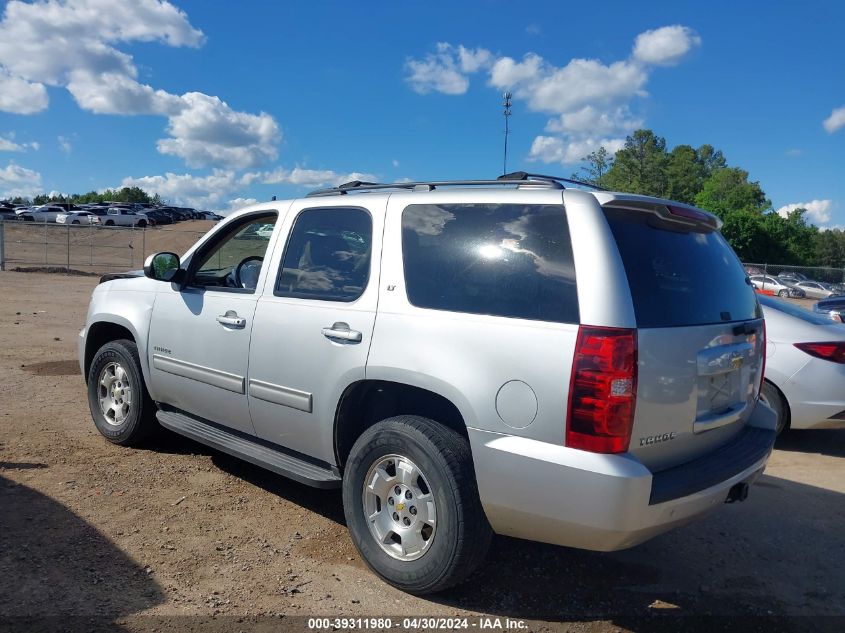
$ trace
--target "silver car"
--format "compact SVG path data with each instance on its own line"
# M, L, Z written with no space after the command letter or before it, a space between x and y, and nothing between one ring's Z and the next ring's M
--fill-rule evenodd
M802 281L795 284L796 287L804 291L808 298L819 299L825 299L835 294L835 291L822 282L810 281Z
M742 501L765 466L775 438L776 413L758 400L763 375L764 331L761 309L741 265L720 233L717 218L693 207L639 195L565 188L561 180L519 173L496 180L378 185L354 182L302 198L254 205L221 221L181 258L170 252L149 256L143 271L101 283L94 292L78 347L95 426L111 442L127 445L141 441L157 424L310 486L342 489L346 522L359 553L376 574L405 591L422 594L441 590L465 579L483 559L493 533L594 550L624 549L698 518L725 502Z

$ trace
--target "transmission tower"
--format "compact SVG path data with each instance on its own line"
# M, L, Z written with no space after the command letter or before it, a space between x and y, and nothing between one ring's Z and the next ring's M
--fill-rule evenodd
M507 173L507 155L509 128L509 119L512 114L511 110L512 102L512 93L508 91L503 93L502 98L503 114L505 123L504 140L503 175Z

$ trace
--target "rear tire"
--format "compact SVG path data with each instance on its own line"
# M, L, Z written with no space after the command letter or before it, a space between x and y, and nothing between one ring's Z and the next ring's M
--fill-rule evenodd
M108 342L100 348L93 359L88 374L88 400L92 417L99 432L109 441L122 446L137 445L158 427L155 415L155 405L148 394L143 378L136 344L127 338Z
M778 417L777 422L776 433L780 435L789 428L789 414L788 405L778 389L771 382L765 381L761 391L761 399L770 407L774 410Z
M144 220L140 220L137 224L137 225L139 228L143 228L147 226L147 222Z
M451 429L426 418L404 415L384 420L366 430L355 442L344 470L343 491L344 512L353 543L368 566L386 582L406 592L419 595L441 591L464 581L484 559L493 534L481 505L475 480L470 448L466 439Z
M77 225L81 224L79 220L74 220L73 219L72 224Z

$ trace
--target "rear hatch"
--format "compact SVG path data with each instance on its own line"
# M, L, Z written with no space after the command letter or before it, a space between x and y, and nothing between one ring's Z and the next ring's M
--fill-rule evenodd
M652 204L633 208L605 207L605 214L626 269L637 325L637 374L636 406L629 451L654 472L696 459L727 442L742 430L755 405L763 368L764 335L762 313L753 290L736 255L718 231L713 217L687 208Z

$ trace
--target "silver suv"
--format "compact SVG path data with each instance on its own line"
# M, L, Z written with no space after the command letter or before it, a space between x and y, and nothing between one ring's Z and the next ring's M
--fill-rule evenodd
M152 255L141 272L110 279L96 287L78 346L95 425L110 442L133 445L159 425L318 489L342 487L346 522L362 558L386 581L413 594L439 591L464 579L481 563L494 532L548 543L604 551L627 548L747 495L748 487L762 472L774 443L776 415L757 399L763 375L765 336L761 309L740 263L720 233L716 217L689 206L650 197L564 187L561 179L516 173L497 180L379 185L355 182L298 199L253 205L219 223L181 258L171 252Z

